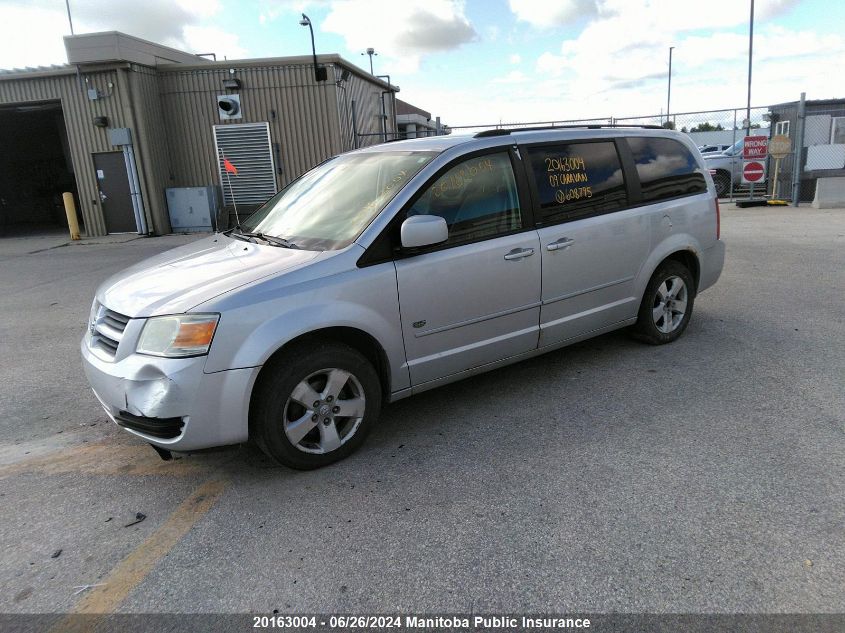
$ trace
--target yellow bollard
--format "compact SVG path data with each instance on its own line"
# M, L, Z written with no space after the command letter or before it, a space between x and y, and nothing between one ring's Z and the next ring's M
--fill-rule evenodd
M74 201L73 194L69 192L65 192L62 196L66 213L70 235L72 240L79 240L80 238L76 207Z

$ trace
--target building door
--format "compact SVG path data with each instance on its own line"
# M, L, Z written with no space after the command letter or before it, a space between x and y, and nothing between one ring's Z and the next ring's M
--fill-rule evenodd
M107 152L94 154L94 162L101 208L103 212L107 233L138 232L131 199L129 183L123 152Z

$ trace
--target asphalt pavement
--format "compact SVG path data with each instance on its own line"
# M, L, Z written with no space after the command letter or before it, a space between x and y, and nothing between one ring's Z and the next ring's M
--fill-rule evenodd
M307 474L276 467L249 445L199 453L164 462L145 444L109 423L84 381L78 351L94 289L109 273L194 238L177 236L38 248L24 241L0 242L0 613L113 612L511 612L842 613L845 609L845 274L845 210L723 208L722 231L729 250L721 282L699 297L686 335L672 345L651 348L617 332L390 405L361 451L341 463Z

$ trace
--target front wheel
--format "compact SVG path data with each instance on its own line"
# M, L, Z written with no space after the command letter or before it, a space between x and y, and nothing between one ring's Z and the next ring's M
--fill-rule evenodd
M638 314L638 319L633 328L634 335L641 340L656 345L672 342L681 336L688 324L692 313L695 296L694 283L691 274L683 264L673 260L669 260L660 265L653 275L646 289Z
M728 196L730 192L731 180L730 176L726 172L718 171L713 177L715 187L717 196L721 198Z
M265 368L255 388L250 414L250 435L264 452L282 465L301 470L314 469L344 458L360 446L379 415L382 395L379 378L371 363L355 349L339 343L297 344Z

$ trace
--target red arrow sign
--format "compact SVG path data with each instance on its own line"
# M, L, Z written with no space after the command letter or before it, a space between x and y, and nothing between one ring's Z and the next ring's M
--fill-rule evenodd
M765 173L765 169L762 163L755 161L747 161L743 167L743 181L750 183L755 183L763 180Z

